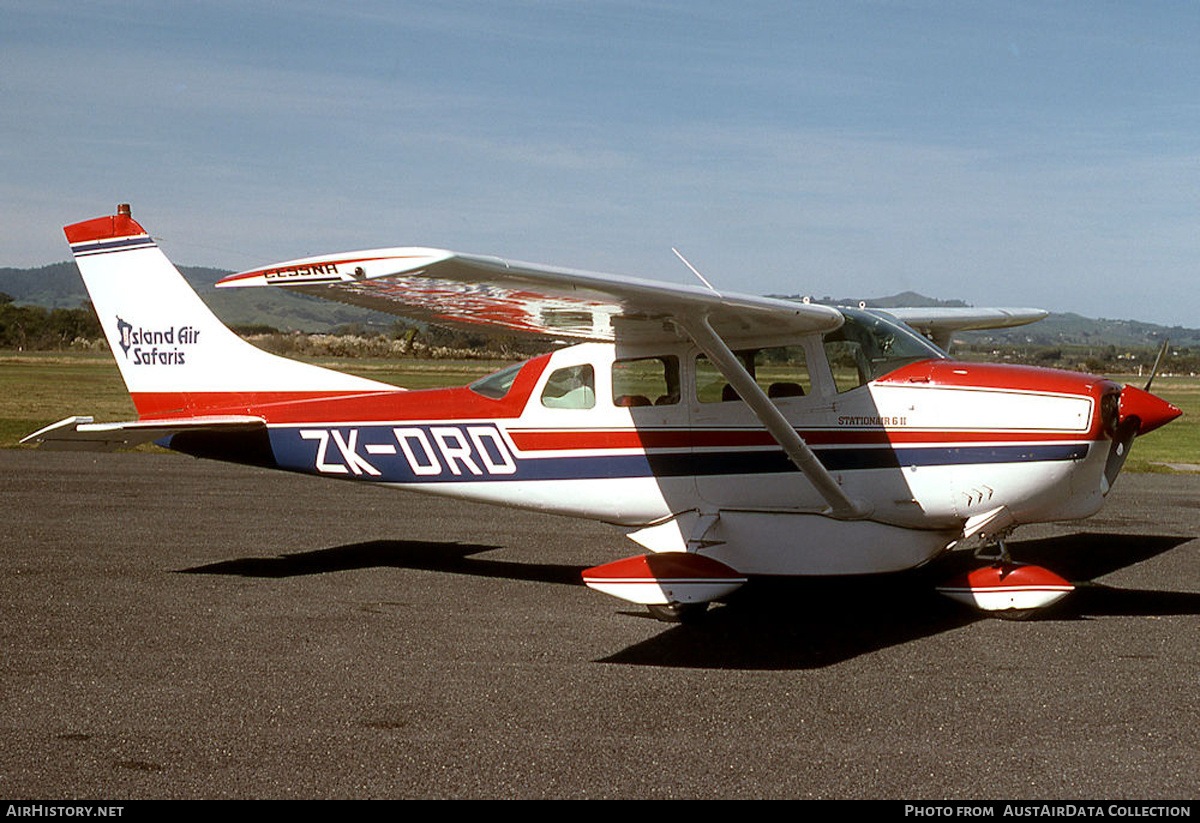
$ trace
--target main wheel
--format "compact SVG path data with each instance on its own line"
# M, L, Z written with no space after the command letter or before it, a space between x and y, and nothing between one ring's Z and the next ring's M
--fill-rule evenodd
M648 611L654 618L663 622L674 623L686 623L693 622L706 612L709 605L706 601L702 603L676 603L647 605Z
M1024 621L1029 619L1042 610L1039 608L1030 608L1028 609L1012 609L984 612L989 616L1008 621Z

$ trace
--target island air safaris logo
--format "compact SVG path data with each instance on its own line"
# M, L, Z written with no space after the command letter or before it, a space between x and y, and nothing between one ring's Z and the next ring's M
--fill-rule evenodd
M197 343L200 331L190 326L151 328L136 326L117 316L118 341L125 355L135 365L183 365L186 361L187 347Z

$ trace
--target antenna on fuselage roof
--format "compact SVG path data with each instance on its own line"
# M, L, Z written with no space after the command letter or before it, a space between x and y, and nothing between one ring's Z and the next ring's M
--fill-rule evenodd
M711 284L676 248L672 247L672 251L700 280L708 289L716 293L717 291Z

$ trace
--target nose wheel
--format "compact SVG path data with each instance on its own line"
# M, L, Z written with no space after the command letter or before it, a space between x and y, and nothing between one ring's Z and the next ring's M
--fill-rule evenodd
M1075 589L1073 585L1055 573L1040 566L1014 563L1003 540L996 540L994 554L986 552L986 548L976 553L978 559L991 561L989 565L958 576L937 587L939 593L1002 619L1023 620L1060 600Z

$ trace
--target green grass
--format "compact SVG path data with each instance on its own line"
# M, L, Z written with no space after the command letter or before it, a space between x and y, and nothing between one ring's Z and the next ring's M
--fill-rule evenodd
M1155 377L1151 392L1182 409L1184 415L1164 427L1137 439L1134 444L1124 470L1135 472L1172 472L1161 464L1166 462L1200 464L1200 378L1190 377ZM1114 378L1118 382L1126 382L1139 388L1145 383L1139 379L1123 379L1119 376Z
M53 422L75 414L92 415L99 421L136 419L136 412L110 354L0 353L0 447L12 447L23 437Z
M137 417L114 362L109 354L59 353L21 353L0 351L0 447L13 448L21 438L55 421L76 414L92 415L99 421L130 420ZM1200 378L1180 377L1158 377L1152 391L1182 409L1185 416L1137 440L1126 467L1126 471L1170 471L1157 463L1200 463ZM504 360L379 360L345 359L319 361L320 365L413 389L464 385L509 364Z
M0 351L0 448L15 447L21 438L49 424L73 415L92 415L98 421L134 420L137 415L115 363L110 354L58 353L24 353ZM318 361L318 365L411 389L420 389L464 385L509 365L510 361L494 360L399 360L343 359Z

